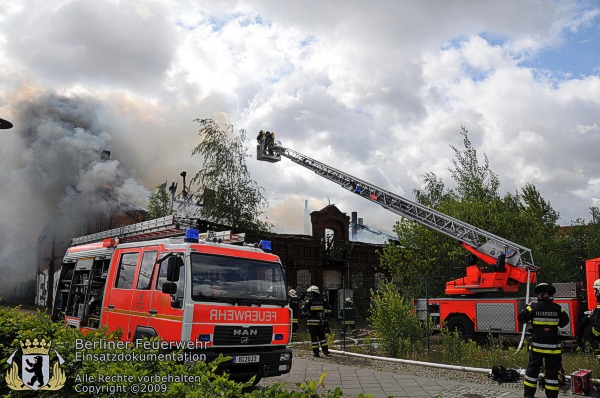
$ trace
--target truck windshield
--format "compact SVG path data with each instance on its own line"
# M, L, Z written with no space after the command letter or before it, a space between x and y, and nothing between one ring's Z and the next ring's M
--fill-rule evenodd
M281 266L279 263L261 261L196 253L191 253L192 299L196 301L219 301L237 303L241 305L248 304L270 304L287 305L287 296L285 282Z

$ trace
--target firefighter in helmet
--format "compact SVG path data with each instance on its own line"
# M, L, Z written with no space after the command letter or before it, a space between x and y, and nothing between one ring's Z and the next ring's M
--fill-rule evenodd
M302 313L307 316L307 324L311 339L311 346L314 357L319 357L319 348L320 346L325 356L329 356L329 349L325 333L325 317L333 311L329 304L321 295L318 287L313 285L307 289L307 298L304 302L301 309Z
M559 385L558 374L562 364L562 345L558 329L567 325L569 321L569 317L559 304L553 302L553 296L556 292L556 288L546 283L540 283L534 289L537 296L537 302L530 303L518 313L518 321L522 324L532 321L532 336L529 347L529 360L524 380L524 397L534 397L541 367L544 361L545 394L547 398L557 398L559 393Z
M600 279L597 279L593 285L593 289L595 294L596 300L596 307L590 315L590 319L592 323L592 330L590 342L592 347L594 351L595 356L600 360Z
M292 337L297 336L299 327L300 298L297 295L296 290L290 289L288 293L289 299L289 305L292 312Z
M342 333L345 337L348 327L354 335L356 333L356 309L355 305L350 297L346 298L343 306L342 311L341 317L343 325L343 329Z

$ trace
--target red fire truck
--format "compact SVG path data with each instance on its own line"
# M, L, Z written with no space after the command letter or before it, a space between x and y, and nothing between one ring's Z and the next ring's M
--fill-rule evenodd
M259 247L244 244L244 234L233 234L229 232L199 234L197 229L181 227L195 225L193 221L169 216L73 239L63 259L53 310L54 320L63 320L67 325L86 331L106 326L111 330L121 330L123 341L136 342L145 338L158 337L170 347L186 347L199 358L209 361L221 354L233 357L221 367L238 380L275 376L288 373L292 365L292 353L288 346L291 334L291 313L287 301L287 290L282 266L278 257Z
M487 297L491 293L516 293L522 284L536 283L538 267L534 265L531 250L515 243L395 194L322 163L291 149L282 146L280 141L270 142L267 149L264 141L259 141L257 148L257 160L273 163L280 161L283 156L352 192L405 218L458 240L468 253L467 258L466 276L447 282L445 292L449 297L420 299L414 300L415 308L422 320L431 319L435 331L444 327L457 331L466 338L474 337L476 333L520 333L524 327L517 322L517 314L526 303L526 297ZM600 277L600 258L585 261L585 282L555 283L557 290L554 301L561 304L570 317L570 323L559 331L563 336L585 339L592 327L586 315L596 306L592 283Z

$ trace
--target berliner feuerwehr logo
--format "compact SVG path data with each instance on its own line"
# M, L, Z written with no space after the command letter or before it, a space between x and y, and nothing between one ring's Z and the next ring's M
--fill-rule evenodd
M65 373L60 366L65 362L57 351L51 347L51 341L46 342L45 338L39 341L36 337L33 341L27 339L24 344L21 340L20 343L22 352L20 372L15 356L19 352L19 348L14 351L7 361L12 367L7 371L6 380L8 387L14 390L58 390L64 386L66 379ZM50 354L51 349L56 355L56 359L53 364L52 373L50 373Z

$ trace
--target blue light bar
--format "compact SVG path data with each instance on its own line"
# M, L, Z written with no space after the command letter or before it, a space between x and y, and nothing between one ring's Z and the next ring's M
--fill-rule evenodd
M199 229L187 228L186 231L185 235L184 242L198 243L199 241Z
M273 242L266 240L260 240L260 244L263 250L266 251L271 251L271 243Z
M362 188L359 186L357 186L354 191L356 193L360 193L362 192Z

